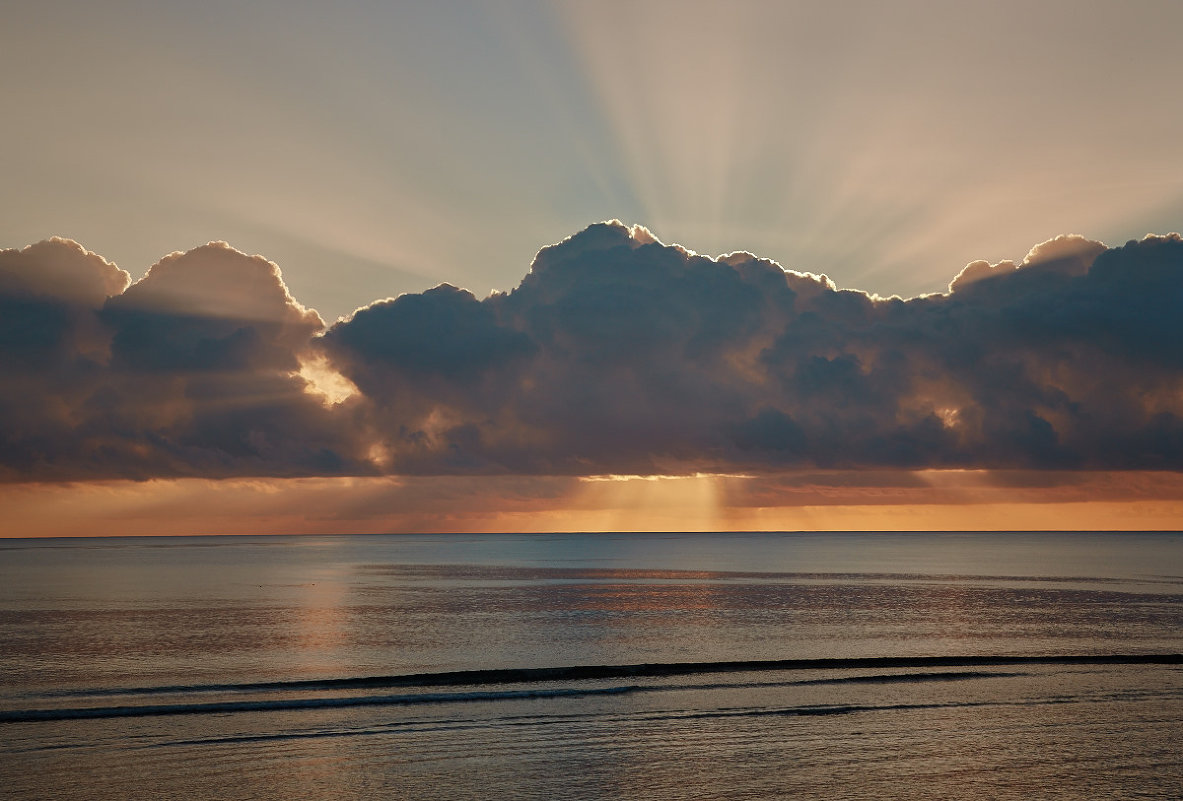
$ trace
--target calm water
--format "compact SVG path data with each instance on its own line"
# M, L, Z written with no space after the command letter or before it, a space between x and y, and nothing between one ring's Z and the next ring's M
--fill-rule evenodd
M329 798L1177 798L1183 795L1183 665L1125 659L1102 665L1062 657L1183 653L1183 534L1007 534L564 535L208 538L0 541L0 780L9 798ZM563 667L588 667L582 674L484 673L450 678L415 674ZM643 662L676 666L636 675L596 669ZM819 659L826 663L707 665L701 663Z

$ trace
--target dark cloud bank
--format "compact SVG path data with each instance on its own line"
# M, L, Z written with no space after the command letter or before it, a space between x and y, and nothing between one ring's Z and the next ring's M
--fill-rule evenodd
M0 254L0 478L13 481L113 478L422 474L552 474L768 472L805 468L1183 469L1183 238L1153 236L1112 249L1078 237L1061 237L1036 247L1021 264L974 262L953 279L949 293L905 300L836 289L826 277L797 273L742 252L712 260L657 241L647 230L600 223L540 252L518 289L481 300L450 285L375 303L330 327L289 295L274 264L218 243L164 258L139 281L71 241L56 239ZM358 392L334 405L308 388L301 365L329 367L350 379Z

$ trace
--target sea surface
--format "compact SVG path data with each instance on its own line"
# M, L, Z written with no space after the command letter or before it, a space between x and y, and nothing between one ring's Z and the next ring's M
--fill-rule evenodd
M763 533L242 537L0 540L0 796L9 799L797 799L1179 799L1183 791L1183 535L1153 533Z

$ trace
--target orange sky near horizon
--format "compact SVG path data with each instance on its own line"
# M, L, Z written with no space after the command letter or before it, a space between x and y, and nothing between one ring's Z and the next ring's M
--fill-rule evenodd
M230 535L561 532L572 531L786 531L1180 530L1183 519L1183 475L1172 473L1132 473L1066 474L1050 486L1019 486L1024 479L1048 484L1037 476L1013 474L999 482L980 471L929 471L911 474L868 474L864 487L845 487L809 481L791 486L799 477L692 476L688 477L607 477L600 479L561 477L349 478L113 481L66 484L11 484L0 487L0 504L5 510L0 537ZM909 487L891 479L900 475L923 479Z

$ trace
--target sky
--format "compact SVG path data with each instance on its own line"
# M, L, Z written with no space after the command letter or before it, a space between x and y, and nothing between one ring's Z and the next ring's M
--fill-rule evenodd
M1177 528L1183 517L1183 243L1167 235L1183 227L1183 107L1175 101L1183 57L1173 38L1183 14L1178 2L811 3L430 2L82 3L50 1L7 9L0 35L0 92L6 101L0 209L0 496L6 509L2 535L476 530Z

